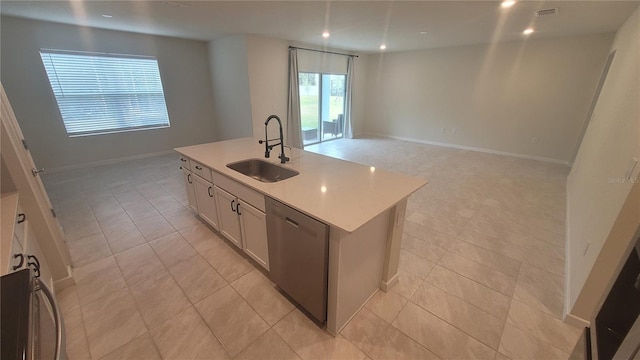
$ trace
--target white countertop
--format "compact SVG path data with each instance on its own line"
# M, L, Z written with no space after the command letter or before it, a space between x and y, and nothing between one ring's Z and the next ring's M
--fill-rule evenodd
M264 158L265 147L254 138L238 139L177 148L177 152L266 195L335 227L352 232L414 192L426 184L427 180L359 164L302 150L285 148L285 153L291 160L283 165L278 158L280 147L274 147L268 160ZM263 183L226 167L227 164L251 158L258 158L296 170L301 174L276 183Z

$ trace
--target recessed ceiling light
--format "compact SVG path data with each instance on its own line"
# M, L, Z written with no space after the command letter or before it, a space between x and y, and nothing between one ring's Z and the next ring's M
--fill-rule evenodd
M517 2L513 0L506 0L502 2L501 5L502 8L508 8L512 6Z
M380 45L380 50L385 50L386 49L386 45L385 44L381 44L383 45Z
M330 37L330 33L327 31L326 31L322 33L322 37L325 38L326 38Z
M534 29L532 28L528 28L524 30L523 33L523 34L528 35L533 33L534 31Z
M419 34L424 35L428 33L427 31L420 31Z
M112 18L113 16L109 14L102 14L101 16L105 18Z

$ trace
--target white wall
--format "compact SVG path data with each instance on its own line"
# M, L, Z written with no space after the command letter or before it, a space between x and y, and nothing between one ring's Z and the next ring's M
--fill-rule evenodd
M72 26L3 16L0 21L1 51L0 56L1 66L0 78L38 166L51 169L170 150L175 147L207 142L215 140L212 94L205 42ZM67 135L45 71L39 55L40 48L105 52L155 56L158 60L171 126L170 128L71 138Z
M633 184L629 181L619 181L627 175L633 158L640 159L640 10L636 10L616 34L611 50L616 52L597 104L567 182L567 234L568 240L567 257L568 263L567 295L569 313L588 321L608 281L612 276L624 250L630 242L632 234L621 235L609 240L615 222L622 216L621 209L625 201L638 200L628 198ZM599 258L602 253L612 253L611 249L617 249L617 255ZM640 169L638 164L634 175L636 180ZM636 228L640 223L640 219L636 218Z
M287 124L288 74L288 42L281 40L255 35L247 35L247 43L248 73L251 103L253 136L262 139L266 136L264 123L268 116L274 114L281 118L284 133L286 134ZM273 121L269 126L269 137L273 138L278 136L278 128Z
M257 35L238 35L215 40L209 43L209 51L214 92L216 117L218 121L219 140L251 136L264 139L264 122L269 115L276 114L281 118L285 137L287 129L288 76L288 46L292 45L310 48L310 46ZM354 110L354 134L361 134L364 122L366 87L366 56L362 56L356 60L356 75L353 106ZM305 58L308 63L312 64L322 58L322 54L310 52ZM272 122L269 126L269 138L278 137L278 127Z
M208 50L215 111L217 123L218 140L224 140L252 136L252 130L251 121L252 113L249 82L247 50L247 35L235 35L214 40L208 43Z
M612 39L612 34L591 35L539 40L531 39L526 41L373 55L368 59L368 90L365 131L371 134L458 145L564 161L568 161L572 155Z

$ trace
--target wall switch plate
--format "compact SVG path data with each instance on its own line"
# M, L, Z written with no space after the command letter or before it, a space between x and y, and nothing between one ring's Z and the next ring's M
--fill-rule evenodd
M455 135L457 132L457 127L456 129L455 127L451 129L451 133Z
M539 143L539 137L535 136L537 137L533 137L532 139L532 143L536 144Z

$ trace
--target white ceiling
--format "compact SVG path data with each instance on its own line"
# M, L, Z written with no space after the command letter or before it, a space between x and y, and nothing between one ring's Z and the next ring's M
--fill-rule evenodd
M211 40L228 35L241 33L256 34L320 46L364 52L377 52L381 43L386 43L388 52L516 40L523 37L522 31L532 25L537 31L530 38L552 37L616 31L640 3L635 1L521 1L507 9L500 8L500 1L6 1L0 1L0 14L102 28L202 40ZM535 10L559 8L559 15L536 17ZM326 41L320 34L326 29L332 34ZM113 18L104 18L101 14L110 14Z

